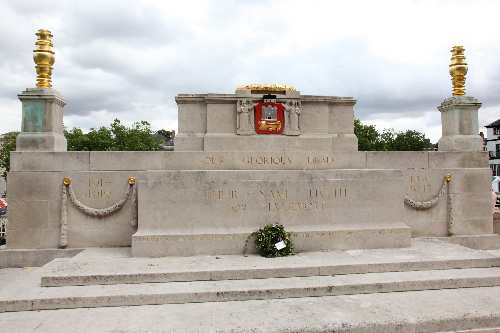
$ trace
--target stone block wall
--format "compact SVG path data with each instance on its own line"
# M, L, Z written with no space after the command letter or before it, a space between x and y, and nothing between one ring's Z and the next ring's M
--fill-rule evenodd
M221 152L13 152L8 184L9 198L9 215L8 248L57 248L60 232L62 184L63 177L71 176L77 197L88 206L99 208L106 207L119 200L127 189L127 177L132 176L137 177L139 189L151 171L202 170L250 171L266 170L286 175L287 170L304 170L314 174L315 170L395 170L400 172L405 195L416 200L427 200L438 192L445 175L451 174L450 193L452 201L453 224L451 231L458 235L493 233L493 222L491 214L490 171L486 153L480 152L307 152L300 151L280 152L247 152L243 151ZM68 215L68 233L69 247L111 246L129 246L136 229L130 225L132 209L129 201L121 210L111 217L99 218L85 216L69 204ZM402 212L402 222L411 227L412 236L447 236L448 207L444 196L434 208L422 211L405 206ZM398 209L404 200L401 196L400 201L390 202L378 208L387 210ZM371 199L357 200L353 198L348 204L351 210ZM172 190L165 186L165 191Z
M353 123L354 117L353 107L356 101L349 97L320 96L300 95L293 97L278 96L277 102L285 103L289 100L301 100L301 112L299 120L301 136L275 135L237 135L237 100L248 98L255 101L261 100L263 95L219 94L180 94L175 98L178 106L179 132L176 137L176 151L318 151L357 151L357 139L354 133Z

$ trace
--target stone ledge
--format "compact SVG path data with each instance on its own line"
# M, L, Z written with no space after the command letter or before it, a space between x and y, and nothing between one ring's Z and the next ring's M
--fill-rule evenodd
M250 156L280 156L293 158L292 162L280 167L281 170L306 169L364 169L371 167L377 169L392 169L396 167L412 169L417 168L442 169L465 168L488 168L488 161L487 154L482 152L368 152L362 151L340 152L302 151L292 150L288 151L221 151L207 152L203 151L143 152L122 151L104 152L95 151L89 152L12 152L11 172L28 171L66 171L149 170L202 169L232 169L236 170L249 168L243 165L238 166L238 161ZM308 136L305 141L316 139L323 140L332 140L333 136L329 135ZM276 165L268 163L267 165L260 164L258 168L263 169L273 169ZM307 163L307 156L311 156L311 162ZM135 161L131 167L130 161Z
M298 228L288 227L297 252L348 249L398 248L411 246L411 230L407 225L390 224L377 226L364 225L354 226L323 226L315 228L305 226ZM246 232L220 233L213 232L209 234L178 234L148 231L144 232L138 231L132 238L132 254L136 257L189 256L197 255L234 254L242 254L246 242L253 244L249 239L251 231ZM252 246L248 246L248 253L254 253L256 249Z
M500 250L500 235L496 234L480 234L478 235L460 235L448 237L435 237L437 239L460 245L474 249L483 250Z
M42 266L56 258L66 258L75 256L83 250L81 249L0 249L0 268L27 267L38 267Z

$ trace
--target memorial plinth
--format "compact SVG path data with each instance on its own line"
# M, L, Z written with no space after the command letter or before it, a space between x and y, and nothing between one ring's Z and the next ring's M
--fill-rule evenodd
M10 208L8 238L9 248L93 247L130 246L134 256L177 256L250 253L254 251L251 234L265 224L282 223L291 234L297 251L401 247L409 246L411 237L420 236L480 235L492 233L487 155L478 151L432 152L357 152L353 130L353 99L333 96L303 96L298 93L254 93L239 90L234 94L177 95L180 131L174 152L13 152L8 185ZM97 217L87 213L115 205L126 196L128 177L136 177L136 190L120 210ZM63 191L63 177L70 178L74 196L84 210L74 205ZM442 181L449 175L452 181L445 188ZM415 203L426 209L412 207L408 202Z
M285 225L292 235L297 252L339 249L401 247L410 246L411 229L404 223L404 205L400 198L404 196L403 177L401 170L353 170L311 170L305 171L293 170L185 171L152 171L146 173L140 185L139 200L139 229L132 239L132 251L135 256L179 256L205 254L236 254L243 253L247 238L264 224L277 223ZM378 209L382 206L391 206L391 209Z
M297 251L307 251L362 248L404 247L410 244L411 229L404 223L404 203L398 199L404 196L403 175L401 170L370 170L348 169L329 170L332 166L342 162L332 156L333 152L357 152L357 140L353 130L353 107L356 101L349 97L321 96L303 96L296 90L287 86L249 86L238 88L235 94L182 94L175 97L179 107L179 133L176 138L176 151L204 151L209 169L203 171L187 170L146 172L139 185L138 208L139 224L137 233L132 236L132 251L135 256L154 256L212 254L235 254L253 250L251 234L265 224L281 223L290 231ZM388 210L376 209L383 205L392 207ZM242 165L238 171L231 165ZM303 171L295 170L302 164Z
M451 68L454 95L440 106L443 128L438 152L358 152L353 122L355 99L348 97L303 95L291 86L256 84L238 87L234 94L177 94L179 131L173 152L67 152L63 131L63 99L51 87L52 64L54 60L50 32L40 29L34 57L37 68L37 88L28 89L19 95L23 110L22 131L17 140L17 151L12 153L8 185L9 205L8 245L10 249L104 247L131 246L133 256L181 256L253 253L252 234L266 224L280 223L290 232L296 251L408 247L412 236L456 236L466 242L471 235L474 241L493 232L490 202L490 173L486 153L479 151L477 112L480 102L464 95L466 66L462 47L454 47Z

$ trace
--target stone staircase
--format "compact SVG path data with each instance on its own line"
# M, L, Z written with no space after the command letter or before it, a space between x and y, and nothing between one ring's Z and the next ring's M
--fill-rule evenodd
M149 305L259 300L367 294L467 288L493 287L500 286L500 258L486 251L480 251L436 240L413 240L413 247L401 249L357 250L303 253L289 257L268 259L253 255L247 256L228 255L216 256L150 258L131 258L127 249L87 249L74 257L56 259L0 293L0 312Z

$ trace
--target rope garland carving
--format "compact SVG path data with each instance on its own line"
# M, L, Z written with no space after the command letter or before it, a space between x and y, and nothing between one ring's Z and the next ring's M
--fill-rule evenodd
M61 211L61 223L59 247L64 248L68 245L67 224L67 198L69 197L70 200L77 209L86 215L100 218L109 216L121 210L130 197L132 201L132 217L130 221L131 226L136 227L137 225L137 207L136 181L135 177L129 177L128 180L129 187L123 198L109 207L101 208L94 208L87 206L77 199L75 194L71 185L71 180L69 177L65 177L63 181Z
M447 232L448 236L452 236L453 235L454 215L453 211L452 200L449 189L449 183L451 180L451 175L447 175L445 178L448 185L447 190Z
M407 196L405 196L404 201L404 203L408 206L413 208L417 210L425 210L434 207L438 202L440 198L445 192L449 194L449 183L451 180L451 175L446 175L443 180L443 183L439 191L434 197L429 200L425 201L417 201L412 199Z

